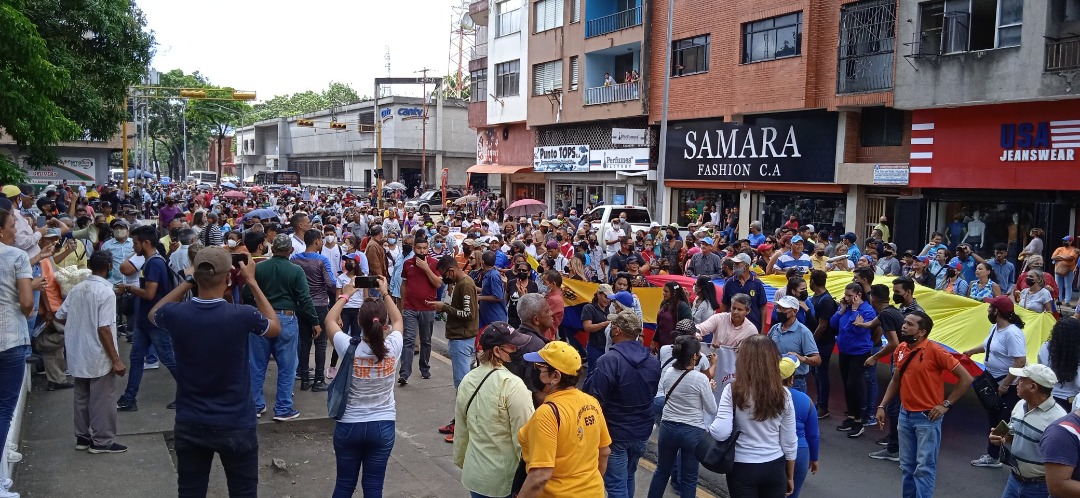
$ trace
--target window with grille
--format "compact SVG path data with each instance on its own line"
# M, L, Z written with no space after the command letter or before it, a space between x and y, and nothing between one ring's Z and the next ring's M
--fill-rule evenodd
M470 98L471 102L481 102L486 101L487 95L487 69L485 68L470 73Z
M534 65L533 68L534 96L543 95L562 88L562 59Z
M672 41L672 64L671 73L673 77L708 72L708 55L710 43L710 35L707 34L685 39Z
M570 91L577 90L579 81L579 60L578 56L570 56Z
M893 65L895 48L895 0L865 0L860 2L845 4L841 9L838 57L838 71L837 94L886 90L892 88Z
M496 65L496 97L502 97L517 96L520 94L519 89L519 82L520 60L514 60L502 63Z
M563 26L563 4L564 0L539 0L534 5L535 33L537 33Z
M303 177L307 177L333 179L344 179L345 175L344 168L344 160L306 160L302 161L293 161L289 163Z
M743 64L796 56L801 55L801 11L786 15L743 24Z

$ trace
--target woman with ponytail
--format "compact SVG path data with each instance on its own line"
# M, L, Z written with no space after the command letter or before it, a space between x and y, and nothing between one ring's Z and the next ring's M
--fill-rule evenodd
M362 466L364 471L361 486L365 497L381 496L387 463L395 440L396 405L394 395L394 385L403 343L401 314L389 296L387 280L380 275L378 284L379 297L363 300L352 326L352 335L343 332L338 324L344 307L356 291L351 283L344 285L335 303L326 316L324 328L337 353L343 357L351 344L356 344L353 363L341 368L353 368L345 412L336 425L333 438L337 469L337 478L333 498L353 496Z

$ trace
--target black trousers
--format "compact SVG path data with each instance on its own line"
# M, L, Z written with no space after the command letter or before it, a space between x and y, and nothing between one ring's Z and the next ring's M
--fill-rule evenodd
M315 345L315 365L314 380L319 383L325 380L326 353L327 337L325 331L315 338L313 327L324 323L329 308L322 306L315 306L316 312L319 318L319 324L310 324L303 320L299 320L299 332L300 336L298 358L298 370L302 382L310 381L309 370L310 356L312 345Z
M208 483L214 454L218 454L224 468L230 497L257 497L258 477L258 444L257 429L254 427L243 429L181 423L177 422L174 427L175 447L177 458L177 469L178 497L183 498L203 498L207 496Z
M1015 383L1009 387L1007 392L1001 396L1001 403L998 409L992 410L987 410L988 426L990 430L994 429L1000 421L1010 422L1011 416L1011 412L1020 399L1017 393L1017 389ZM987 443L987 454L996 459L1000 459L1001 446L994 445ZM999 382L1005 378L1004 377L994 379Z
M787 480L786 473L786 461L784 456L772 461L761 463L735 463L732 472L727 474L726 478L730 498L785 498Z
M864 383L864 363L871 353L867 353L855 355L851 354L839 353L839 367L844 387L847 415L862 422L866 401L866 389Z

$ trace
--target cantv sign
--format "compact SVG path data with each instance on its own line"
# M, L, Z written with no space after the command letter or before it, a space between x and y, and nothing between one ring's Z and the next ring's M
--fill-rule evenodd
M835 159L837 114L823 111L811 111L746 117L746 124L709 120L675 123L668 128L665 180L682 180L781 182L833 182L835 177Z
M380 119L385 122L385 121L393 118L395 114L402 120L421 119L424 117L424 112L423 108L417 107L400 107L396 109L396 111L390 108L384 108L380 110Z

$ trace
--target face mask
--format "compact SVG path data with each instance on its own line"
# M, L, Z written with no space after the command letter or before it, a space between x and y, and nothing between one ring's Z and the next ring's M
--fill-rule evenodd
M335 242L336 240L336 236L334 236L330 235L332 236L327 236L324 238L325 242L326 243L331 244Z
M453 280L451 277L447 276L443 276L442 279L443 283L447 285L451 285L453 284Z
M735 267L733 273L736 277L740 277L744 275L746 270L744 268L740 267Z
M474 236L479 237L481 236L481 232L477 231L473 232L473 234Z
M894 293L892 297L893 301L898 304L903 304L904 302L903 296L897 293Z
M576 221L578 218L577 216L573 215L572 215L568 218L572 221Z
M1026 285L1030 287L1031 286L1035 284L1035 279L1031 278L1026 278L1025 281Z
M434 245L434 247L438 249L442 249L444 245L443 243L437 242Z
M529 278L530 274L527 270L523 272L517 272L516 275L518 279L524 280Z
M808 299L808 291L803 291L797 295L800 301L804 301Z
M403 244L402 247L402 252L403 254L407 254L413 251L411 245L407 244Z
M392 245L396 244L397 240L396 238L390 238L388 239L387 240L388 244Z
M170 231L170 239L174 241L175 241L179 238L179 234L180 230L178 229L173 229L171 230Z
M917 337L912 335L908 335L901 333L899 337L899 340L904 342L905 343L910 345L913 344L917 341Z
M562 242L564 239L565 238L561 235L557 235L556 238L556 239L558 242Z
M995 323L997 322L998 314L997 310L993 308L991 308L987 316L990 323Z
M233 248L237 247L238 243L236 240L229 239L226 244L229 248Z
M114 234L117 239L123 239L127 237L128 235L128 230L126 229L118 229L114 231Z

